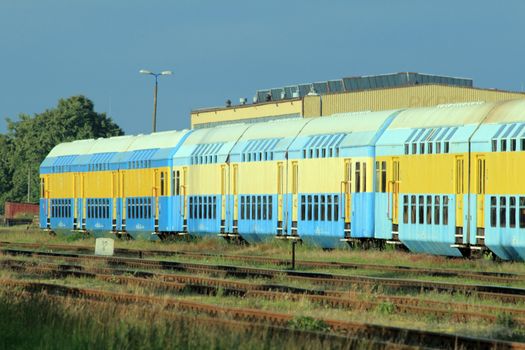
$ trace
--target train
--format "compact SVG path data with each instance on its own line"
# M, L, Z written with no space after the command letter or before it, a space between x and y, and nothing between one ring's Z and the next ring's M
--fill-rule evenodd
M56 145L42 163L40 169L40 227L45 230L90 232L96 235L125 235L135 238L160 239L176 235L237 237L252 244L275 238L301 239L323 248L333 248L352 242L377 242L404 246L413 252L459 257L482 251L490 252L503 260L525 260L525 182L520 178L525 169L525 99L516 99L497 102L452 103L430 107L345 113L309 118L298 117L254 122L242 122L187 130L159 132L150 134L75 141Z

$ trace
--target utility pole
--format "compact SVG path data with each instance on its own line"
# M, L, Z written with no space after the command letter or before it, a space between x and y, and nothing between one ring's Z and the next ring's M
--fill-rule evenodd
M155 73L148 70L143 70L143 69L139 71L140 74L144 74L151 75L155 77L154 96L154 105L152 123L152 131L156 133L156 124L157 104L158 81L159 76L167 75L171 75L172 71L169 70L163 71L160 73Z
M28 175L27 192L27 203L30 203L30 187L31 175L30 166L28 169Z

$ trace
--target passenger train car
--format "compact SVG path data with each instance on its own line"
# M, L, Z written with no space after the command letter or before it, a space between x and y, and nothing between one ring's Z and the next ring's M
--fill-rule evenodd
M525 158L525 100L510 100L505 102L452 104L433 107L374 112L345 113L315 118L292 118L254 123L239 123L206 128L103 139L74 141L56 146L41 164L40 228L56 231L85 231L97 234L112 234L150 237L154 239L174 234L237 236L254 243L275 237L296 237L330 249L346 241L377 240L394 244L402 244L412 251L451 256L467 255L473 250L489 250L502 259L525 260L525 186L520 178Z

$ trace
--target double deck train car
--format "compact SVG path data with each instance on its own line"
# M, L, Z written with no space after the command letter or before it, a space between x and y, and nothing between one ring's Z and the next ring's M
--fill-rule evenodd
M376 112L344 113L325 117L307 118L300 117L252 123L239 123L198 129L102 139L77 141L56 146L41 165L41 227L50 230L80 230L97 233L157 237L174 234L239 236L252 243L275 237L297 237L326 248L333 248L345 241L365 241L374 240L403 245L415 252L452 256L468 255L473 249L489 250L503 259L525 259L525 189L520 179L525 148L525 100L512 100L493 103L478 102Z

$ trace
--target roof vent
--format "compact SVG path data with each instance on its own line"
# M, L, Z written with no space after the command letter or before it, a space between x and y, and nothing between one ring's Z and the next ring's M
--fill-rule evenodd
M247 101L247 98L240 98L239 101L241 105L246 105Z

